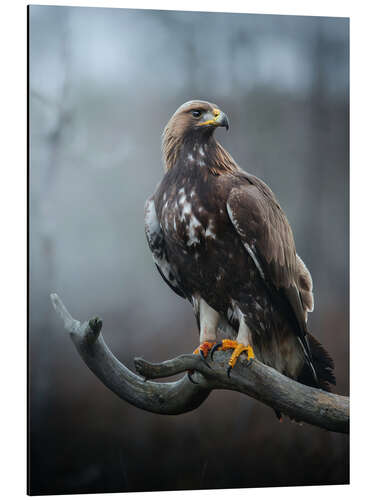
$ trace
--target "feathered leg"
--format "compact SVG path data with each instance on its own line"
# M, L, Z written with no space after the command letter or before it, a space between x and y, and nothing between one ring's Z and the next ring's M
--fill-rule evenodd
M207 355L212 347L216 342L218 325L220 317L219 313L209 306L203 298L200 297L194 300L194 307L196 315L199 319L198 323L200 330L200 345L192 353L199 355L208 367L209 365L206 360ZM189 379L194 383L191 377L192 373L188 371Z

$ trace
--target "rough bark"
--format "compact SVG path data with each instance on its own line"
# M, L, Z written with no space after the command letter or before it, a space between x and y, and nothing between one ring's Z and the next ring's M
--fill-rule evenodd
M217 351L208 366L197 355L185 355L160 363L150 363L140 358L135 358L135 366L139 376L128 369L115 357L106 344L101 333L102 323L99 318L94 318L81 324L71 316L59 297L55 294L51 294L51 301L56 311L61 317L81 358L99 379L122 399L135 406L154 413L176 415L193 410L200 406L212 390L217 389L232 390L246 394L291 417L331 431L349 433L349 397L341 396L303 385L285 376L256 360L249 366L239 361L228 378L227 368L230 352ZM162 378L181 373L194 369L193 378L196 384L190 382L187 375L175 382L155 382L149 379Z

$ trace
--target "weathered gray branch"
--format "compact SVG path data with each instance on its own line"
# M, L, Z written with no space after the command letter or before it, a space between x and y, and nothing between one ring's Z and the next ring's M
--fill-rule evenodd
M314 388L305 386L254 360L249 368L239 361L229 379L226 372L230 352L217 351L209 367L196 355L182 355L174 359L158 363L150 363L140 358L135 358L135 365L138 372L149 380L143 379L126 368L111 352L105 343L101 333L102 322L97 318L81 323L73 318L57 295L51 294L52 305L64 321L65 329L70 332L72 340L84 362L103 383L121 398L138 407L151 412L162 414L179 414L193 410L202 404L212 390L217 389L233 390L246 394L291 417L332 431L349 433L349 398L333 394ZM162 378L188 371L195 370L194 378L198 384L191 383L186 375L178 381L164 383L154 382L148 379Z

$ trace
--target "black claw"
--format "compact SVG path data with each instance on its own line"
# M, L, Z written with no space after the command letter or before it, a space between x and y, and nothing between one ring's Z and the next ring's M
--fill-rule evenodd
M252 358L246 363L246 367L250 367L251 366L253 362L253 358Z
M213 355L215 351L221 347L222 347L222 342L218 342L220 343L216 343L211 350L210 357L211 355L211 360L213 360Z
M189 381L194 384L197 385L199 385L197 381L196 383L192 378L192 374L193 372L188 371L187 373Z
M202 350L199 351L200 357L201 359L208 368L212 369L208 363L206 359Z
M227 369L227 375L229 379L230 377L230 373L232 369L232 366L229 366Z

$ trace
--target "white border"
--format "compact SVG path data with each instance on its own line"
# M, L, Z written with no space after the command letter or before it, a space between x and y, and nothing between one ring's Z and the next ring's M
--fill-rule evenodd
M176 1L62 1L56 2L28 2L33 4L120 7L235 12L240 12L351 17L351 264L352 301L351 320L351 389L352 393L351 486L309 488L277 488L246 490L225 490L139 494L127 494L127 498L173 498L178 495L190 498L210 497L221 498L246 498L250 495L260 498L300 498L301 493L306 499L337 494L343 499L358 495L367 498L373 489L373 470L374 434L372 430L372 420L374 416L373 389L374 327L372 315L372 300L375 293L373 284L374 228L374 124L374 35L372 2L324 1L242 1L234 0L230 2L202 0ZM12 500L25 497L26 483L26 400L25 334L26 320L26 238L25 234L26 214L26 179L25 172L26 150L26 0L17 0L12 2L2 2L0 40L2 76L1 81L1 171L2 175L1 206L1 256L2 352L0 365L2 386L1 437L2 476L1 483L2 497ZM107 495L84 495L87 499L112 498ZM249 453L253 452L249 442Z
M251 13L270 14L293 15L312 15L340 17L348 17L351 10L353 11L352 2L346 1L333 1L325 2L320 0L312 2L270 0L258 1L231 0L231 3L221 0L140 0L136 1L126 0L83 0L79 1L75 0L47 1L38 1L24 2L25 4L48 5L80 6L147 9L179 10L194 11L205 11ZM22 4L22 0L18 1Z

